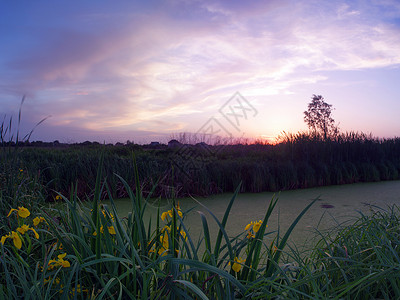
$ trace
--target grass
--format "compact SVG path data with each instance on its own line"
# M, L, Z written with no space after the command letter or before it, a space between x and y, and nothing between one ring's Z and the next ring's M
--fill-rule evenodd
M184 215L175 203L167 215L160 215L157 219L156 229L152 232L150 223L144 224L143 217L147 202L141 193L138 180L136 191L132 191L124 179L120 179L127 189L132 203L132 211L127 220L119 220L113 203L110 208L99 204L102 190L108 188L100 181L102 168L100 163L94 194L92 210L81 205L74 192L69 199L62 196L66 204L65 208L47 212L39 216L46 220L37 226L39 238L31 238L28 232L17 234L23 245L18 247L9 235L3 243L1 260L4 270L4 275L1 281L4 297L17 297L22 294L35 298L44 295L51 297L57 292L66 298L77 295L77 290L81 291L81 297L87 297L89 293L97 298L127 297L136 298L159 298L162 294L168 298L209 297L228 298L234 295L244 295L246 291L245 282L254 280L262 270L260 262L262 242L268 220L277 201L272 200L264 220L257 229L252 229L255 236L249 239L245 236L229 237L225 227L232 206L239 188L232 198L222 221L219 220L210 212L220 231L213 246L208 232L208 220L202 215L205 249L205 253L199 253L199 244L192 240L184 224ZM7 218L18 218L9 228L9 232L17 232L24 224L34 228L31 222L34 215L22 218L16 212ZM278 263L280 252L284 247L290 231L280 242L273 261ZM236 259L245 251L249 253L244 264ZM60 265L57 270L50 267L52 262ZM273 263L268 268L272 273L275 268ZM60 260L68 262L66 266L60 264ZM6 290L5 286L14 286Z
M371 206L371 214L361 215L356 222L338 227L327 233L321 233L321 239L314 248L305 253L287 245L287 240L300 219L314 203L308 204L283 235L268 231L268 221L278 200L272 199L263 220L255 220L238 236L231 236L226 225L235 199L241 187L237 187L221 220L209 210L210 219L200 212L203 234L200 240L193 240L185 224L185 214L173 198L170 210L159 213L156 219L145 222L143 218L151 192L146 197L141 191L138 168L133 157L132 164L136 180L134 190L122 177L116 176L128 193L132 206L131 212L126 219L119 219L107 181L103 180L104 156L100 156L96 184L91 200L91 207L80 202L76 186L72 186L69 197L58 194L65 202L56 209L40 207L44 203L42 194L32 194L32 204L24 201L31 186L28 180L21 180L18 193L10 206L6 189L1 194L1 203L6 216L10 208L16 209L10 216L2 218L1 235L7 237L1 247L0 297L4 298L49 299L115 299L133 298L148 299L229 299L233 298L270 299L274 298L303 299L331 298L336 299L398 298L400 293L399 208L395 206L385 211ZM21 248L17 247L10 235L14 231L21 240ZM106 192L112 204L108 206L101 204L101 197ZM32 213L26 217L18 215L22 205ZM217 226L219 232L213 239L209 233L210 226ZM36 227L33 222L35 217L44 218ZM274 241L267 245L264 238L267 234ZM30 229L22 233L18 230L27 224ZM34 229L40 237L35 237Z
M153 196L171 197L173 189L175 197L194 195L207 195L225 192L233 193L238 185L242 182L240 192L276 191L329 185L399 179L400 165L400 138L378 139L361 133L342 133L333 140L322 140L317 136L305 133L285 134L276 145L263 144L212 146L206 151L198 146L186 146L189 156L181 156L179 150L166 148L152 149L137 145L102 145L98 144L66 145L50 147L38 147L33 143L22 143L19 149L18 159L26 171L38 178L47 192L46 201L52 201L56 195L55 190L65 194L70 194L71 183L76 184L79 197L83 199L93 191L100 154L104 153L103 163L111 194L116 198L127 197L127 190L114 174L120 174L130 185L131 189L135 189L130 153L134 148L141 182L141 189L144 194L149 193L154 186ZM12 143L5 143L7 148L13 148Z

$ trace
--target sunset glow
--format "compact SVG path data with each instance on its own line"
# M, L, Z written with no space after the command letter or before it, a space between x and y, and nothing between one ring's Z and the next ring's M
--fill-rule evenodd
M218 119L228 132L237 137L272 139L284 131L295 132L307 129L302 116L313 93L321 95L335 108L333 115L342 131L361 131L383 137L400 136L399 110L400 46L400 4L397 0L369 1L177 1L122 1L117 3L93 1L78 1L60 2L4 1L0 3L0 104L0 116L17 115L21 98L27 95L22 110L22 131L28 132L44 117L51 116L35 130L31 140L71 142L89 141L112 142L131 140L140 143L155 141L165 142L176 132L196 132L212 118ZM220 114L220 109L237 91L243 96L257 113L241 120L240 126L234 127Z

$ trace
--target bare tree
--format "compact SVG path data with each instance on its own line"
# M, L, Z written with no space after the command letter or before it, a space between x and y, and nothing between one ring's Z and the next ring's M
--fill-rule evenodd
M309 128L314 134L318 135L322 135L325 140L329 138L334 137L338 134L338 128L332 116L332 111L333 109L331 104L326 103L321 95L315 95L315 93L312 97L312 101L308 105L308 110L304 112L304 120L307 124Z

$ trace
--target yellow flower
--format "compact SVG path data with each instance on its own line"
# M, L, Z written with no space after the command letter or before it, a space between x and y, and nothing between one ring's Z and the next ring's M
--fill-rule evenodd
M253 225L254 222L252 220L252 222L247 225L246 224L245 231L250 230L250 229Z
M60 280L57 276L54 280L53 284L58 284L56 285L60 284ZM49 279L44 279L44 283L46 284L51 281L52 281L52 278L50 277L47 278Z
M113 226L109 226L108 228L109 234L115 235L116 233L115 228Z
M183 214L182 214L181 210L177 210L178 215L182 218L183 218Z
M23 207L18 207L18 209L11 209L8 215L6 216L9 217L13 211L15 211L19 214L17 215L23 218L27 218L30 214L29 210Z
M104 233L104 229L102 225L100 228L100 233ZM97 232L96 231L92 234L95 236L97 236Z
M21 249L22 245L22 241L21 238L17 232L13 231L7 235L3 236L2 237L0 241L4 246L4 244L7 238L9 238L13 239L13 242L16 248Z
M62 198L60 195L56 195L55 200L61 200Z
M33 223L35 227L37 226L42 222L46 222L45 218L43 217L37 217L33 219Z
M253 221L246 226L245 228L246 232L248 229L249 231L251 227L255 234L256 233L258 232L262 224L262 220L260 220L256 222Z
M70 267L70 262L68 261L66 261L62 259L60 259L59 262L60 266L64 267L62 268L66 268Z
M58 259L57 260L53 260L53 259L49 261L48 265L48 269L51 270L54 268L60 267L60 266L65 268L70 267L70 262L67 261L63 259L66 255L66 253L65 253L57 256Z
M168 248L169 244L169 240L168 235L169 234L165 233L161 236L160 237L160 241L162 242L162 246L165 248Z
M161 229L161 233L162 233L166 231L171 232L171 230L170 226L166 225Z
M262 222L260 219L259 221L254 223L253 227L253 231L256 233L257 233L262 224Z
M16 232L12 231L10 238L14 239L13 240L13 242L16 248L21 249L22 245L22 241L20 235Z
M105 218L107 218L107 214L106 210L102 209L102 213ZM112 220L114 221L115 219L112 213L108 212L109 215Z
M247 238L249 239L254 238L255 238L255 235L249 231L248 232Z
M161 219L164 221L166 220L168 216L172 218L173 216L174 209L173 208L167 211L162 213L161 215ZM182 218L183 218L183 215L180 208L179 203L178 203L176 207L176 211L178 215Z
M179 201L176 207L177 212L180 217L183 218L183 213L182 215L181 209L179 203Z
M115 228L113 226L109 226L107 227L108 229L109 234L115 235L116 233ZM100 228L100 233L104 233L104 228L102 225ZM97 232L95 231L93 234L93 236L97 236Z
M164 233L164 234L160 236L160 242L162 243L162 247L158 250L158 254L163 256L166 255L169 247L169 238L167 232Z
M16 230L22 234L24 234L29 230L33 231L35 235L35 238L38 239L39 239L39 235L38 234L35 230L35 229L32 228L27 225L23 224L25 225L21 225L23 226L17 228Z
M183 230L181 230L180 233L183 239L186 240L187 240L187 236L185 231Z
M170 211L165 211L167 212L163 212L161 215L162 222L163 220L164 222L167 217L169 212Z
M242 266L241 263L242 265L245 261L246 260L236 257L235 256L234 262L232 266L232 270L237 273L238 272L241 270ZM228 264L231 265L231 263Z

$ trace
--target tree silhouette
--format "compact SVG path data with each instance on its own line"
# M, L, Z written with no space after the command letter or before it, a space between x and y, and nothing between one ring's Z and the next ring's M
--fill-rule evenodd
M323 97L320 95L315 95L315 93L312 97L312 101L308 105L308 110L304 112L304 120L307 124L310 130L316 135L322 135L325 140L332 137L336 136L338 132L338 128L335 123L334 119L332 117L332 105L325 102Z

